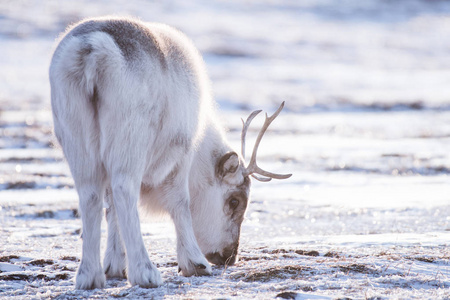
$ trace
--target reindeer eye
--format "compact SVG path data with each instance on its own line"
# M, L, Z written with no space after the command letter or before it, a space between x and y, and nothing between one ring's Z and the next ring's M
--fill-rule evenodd
M232 198L229 202L229 204L230 208L234 210L235 209L237 208L239 204L239 200L235 198Z

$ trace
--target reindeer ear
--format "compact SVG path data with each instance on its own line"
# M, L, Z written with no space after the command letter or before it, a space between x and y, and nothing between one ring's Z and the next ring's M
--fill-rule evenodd
M236 172L238 168L240 163L239 158L236 152L228 152L219 159L216 165L216 175L217 177L222 178L231 173L235 173Z

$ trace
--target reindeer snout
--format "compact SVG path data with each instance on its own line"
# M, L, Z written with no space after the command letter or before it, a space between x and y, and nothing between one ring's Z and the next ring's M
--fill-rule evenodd
M223 265L228 266L232 265L236 262L238 257L237 255L237 251L238 247L234 245L234 247L225 248L221 254L218 252L210 253L205 255L208 261L216 265Z

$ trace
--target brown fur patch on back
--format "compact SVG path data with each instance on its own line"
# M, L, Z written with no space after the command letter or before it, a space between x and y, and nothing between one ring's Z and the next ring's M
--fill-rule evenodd
M143 51L147 53L152 57L156 56L163 70L167 70L167 63L166 58L167 54L164 48L162 40L146 26L135 20L131 19L110 19L104 20L98 19L96 20L89 20L82 23L75 27L70 33L74 36L82 36L90 33L99 31L107 33L112 37L127 61L134 61L139 60L139 52Z

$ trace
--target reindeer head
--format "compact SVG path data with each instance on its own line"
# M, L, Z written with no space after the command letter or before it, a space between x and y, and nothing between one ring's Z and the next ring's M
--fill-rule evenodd
M243 124L241 139L241 147L242 157L233 151L217 154L213 151L212 160L206 163L204 159L197 159L195 163L204 165L196 168L205 171L209 166L214 165L214 180L199 180L205 184L197 183L198 188L191 188L191 209L195 234L199 245L208 260L212 263L220 265L232 265L237 258L241 225L244 219L244 215L250 198L250 187L251 183L250 176L260 181L269 181L273 178L278 179L290 178L291 174L284 175L263 171L256 163L257 150L264 134L271 123L279 114L284 107L284 101L276 112L270 117L266 116L266 120L257 138L249 164L245 167L245 140L246 134L252 120L262 110L254 111Z

